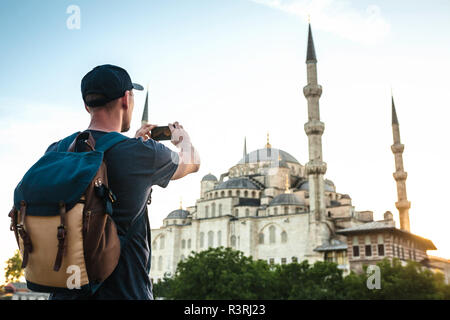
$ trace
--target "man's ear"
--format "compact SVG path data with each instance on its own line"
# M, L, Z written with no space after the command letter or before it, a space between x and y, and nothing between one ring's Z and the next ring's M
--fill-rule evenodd
M85 110L90 114L91 113L90 110L86 104L85 105Z
M130 91L126 90L124 96L120 99L122 99L122 107L127 111L130 106Z

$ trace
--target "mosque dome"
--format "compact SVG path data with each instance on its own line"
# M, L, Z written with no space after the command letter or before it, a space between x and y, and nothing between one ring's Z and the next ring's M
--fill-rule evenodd
M274 148L263 148L251 152L246 154L238 163L239 164L250 163L254 163L266 161L276 161L283 165L286 165L286 162L294 163L296 164L300 164L293 156L286 152L282 150Z
M292 193L284 193L275 197L270 201L269 206L286 205L305 205L305 203L296 195Z
M165 218L168 219L185 219L189 215L189 211L181 209L177 209L169 213L169 215Z
M259 187L253 182L247 178L243 177L239 177L235 178L231 178L226 181L222 182L213 189L237 189L235 188L244 189L259 189Z
M325 191L328 192L335 192L333 181L332 183L331 180L325 180L324 187ZM309 181L306 181L302 183L298 189L301 190L308 190L309 192Z
M201 181L218 181L218 179L213 174L209 173L210 174L205 175L202 179Z

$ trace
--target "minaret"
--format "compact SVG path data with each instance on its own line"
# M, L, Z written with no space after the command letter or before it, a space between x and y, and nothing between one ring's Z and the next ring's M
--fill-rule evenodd
M306 256L311 256L310 259L321 258L312 250L316 247L329 241L329 230L326 224L326 206L324 188L324 175L327 169L327 164L323 161L322 150L322 135L324 131L324 123L320 121L319 101L322 91L322 87L318 84L317 75L317 62L310 23L309 23L308 36L307 55L306 59L307 71L307 84L303 89L304 96L306 97L308 106L308 122L304 124L304 129L308 137L309 153L309 161L305 167L308 178L309 184L310 212L309 217L309 227L308 246L306 249Z
M306 61L307 69L307 85L303 88L303 92L307 100L308 106L308 122L304 124L304 129L308 137L309 151L309 161L306 165L306 174L308 175L309 183L310 209L315 221L320 221L325 220L325 212L324 181L323 177L327 170L327 166L322 157L322 135L324 131L324 123L320 121L319 101L322 91L322 87L318 84L317 77L317 62L310 24L309 23L308 38L307 57Z
M144 107L142 119L141 124L143 125L148 123L148 87L147 89L146 98Z
M407 199L406 186L407 172L404 171L402 154L404 150L404 146L405 145L401 144L400 137L399 125L395 107L393 97L392 95L392 120L393 140L393 144L391 147L392 152L394 153L396 171L393 174L397 187L397 191L398 201L395 203L397 208L399 211L400 229L410 232L409 207L410 209L411 203Z
M247 152L246 141L246 137L244 137L244 144L243 153L244 163L247 163L247 156L246 158Z

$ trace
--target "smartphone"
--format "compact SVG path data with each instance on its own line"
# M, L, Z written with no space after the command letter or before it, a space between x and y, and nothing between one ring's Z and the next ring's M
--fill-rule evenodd
M157 141L164 140L171 140L171 132L169 127L167 126L159 126L161 127L156 127L151 130L151 137L152 139Z

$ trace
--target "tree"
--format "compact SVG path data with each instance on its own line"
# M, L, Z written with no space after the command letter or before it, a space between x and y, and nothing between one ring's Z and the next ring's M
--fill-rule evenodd
M5 269L5 278L6 282L13 282L20 281L20 280L24 275L24 271L21 266L22 264L22 259L19 250L16 250L14 256L7 260L6 264L7 264L6 268Z
M216 299L269 299L273 298L273 275L268 264L264 261L253 261L251 257L244 256L242 252L233 250L230 248L219 247L196 253L194 253L185 261L181 261L178 265L177 270L173 278L167 283L163 285L159 283L159 289L164 288L171 288L167 292L166 298L171 299L199 299L203 300Z

